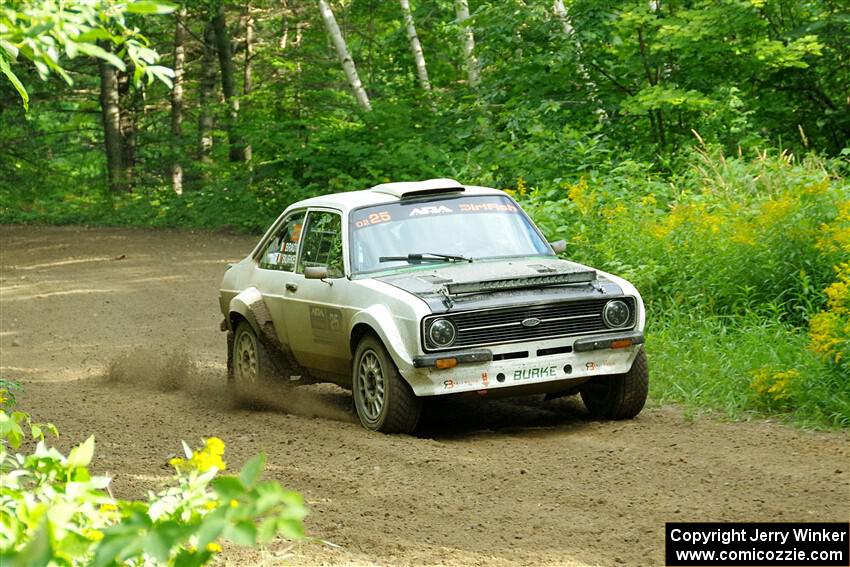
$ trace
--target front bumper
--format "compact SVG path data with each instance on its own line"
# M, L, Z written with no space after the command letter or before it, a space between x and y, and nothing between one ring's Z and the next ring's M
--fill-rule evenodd
M399 369L417 396L431 396L473 391L483 392L489 390L536 385L545 390L546 384L551 384L553 391L568 388L571 382L579 383L593 376L625 373L629 370L643 342L643 335L640 331L599 336L502 345L488 349L469 349L414 357L412 366ZM456 359L456 367L440 369L435 366L438 360Z

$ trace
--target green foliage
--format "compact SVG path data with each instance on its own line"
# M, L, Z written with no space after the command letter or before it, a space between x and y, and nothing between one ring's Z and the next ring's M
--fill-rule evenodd
M568 238L567 256L625 277L637 285L647 303L649 321L647 346L653 365L653 396L722 409L739 416L742 411L792 412L802 422L847 426L850 422L850 382L846 364L850 351L850 275L846 262L850 252L850 182L839 174L842 164L810 157L799 161L785 155L761 155L757 160L730 159L716 153L695 152L686 170L666 183L628 163L602 175L592 171L576 180L528 192L519 199L551 239Z
M184 443L185 459L172 459L176 472L168 486L139 501L115 500L108 491L109 478L90 474L88 468L94 456L95 443L93 435L65 456L39 439L34 452L27 454L11 454L4 443L0 448L0 559L7 566L60 565L205 565L222 550L219 540L226 540L238 545L253 546L267 543L278 535L294 540L304 536L302 519L307 515L300 494L283 490L278 483L258 480L266 460L262 453L247 462L237 476L222 476L224 445L218 438L207 439L203 448L193 451ZM8 430L3 429L3 441L14 442ZM0 424L11 419L4 410L0 414Z

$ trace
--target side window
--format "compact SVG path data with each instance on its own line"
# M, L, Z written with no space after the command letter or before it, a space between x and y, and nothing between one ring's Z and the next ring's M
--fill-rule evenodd
M305 267L327 267L329 277L343 277L344 271L341 231L341 216L336 213L321 211L309 212L305 231L301 254L297 271L301 274Z
M295 268L298 245L301 235L304 219L304 212L298 212L292 214L286 219L276 235L272 238L260 259L259 268L292 272Z

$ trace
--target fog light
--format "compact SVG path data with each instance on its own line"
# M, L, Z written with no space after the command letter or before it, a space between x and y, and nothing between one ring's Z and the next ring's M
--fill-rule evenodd
M457 366L457 358L445 358L443 359L437 359L435 362L435 367L438 369L448 369Z

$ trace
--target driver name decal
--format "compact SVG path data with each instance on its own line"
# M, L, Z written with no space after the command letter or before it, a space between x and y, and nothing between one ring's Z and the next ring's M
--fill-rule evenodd
M547 367L543 367L527 369L518 369L513 372L513 381L519 381L543 378L551 378L556 376L557 370L557 366L549 366Z

